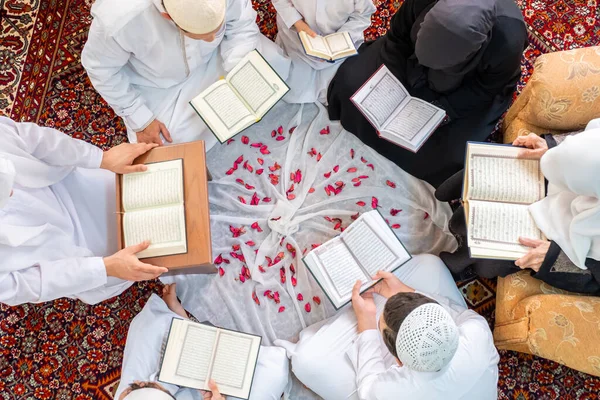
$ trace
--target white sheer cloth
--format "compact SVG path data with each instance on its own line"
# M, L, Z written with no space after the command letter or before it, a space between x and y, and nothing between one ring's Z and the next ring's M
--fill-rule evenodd
M352 222L352 217L377 207L411 254L453 252L457 246L455 238L446 230L451 211L447 204L435 201L431 185L411 176L364 144L338 124L329 121L325 109L317 104L293 105L280 103L261 121L226 144L214 147L207 155L208 167L213 177L209 190L213 252L220 273L216 275L178 275L160 278L166 282L177 282L177 293L184 307L200 320L209 321L215 325L263 335L263 345L271 345L275 339L296 340L301 329L334 315L334 309L301 260L303 253L335 236Z

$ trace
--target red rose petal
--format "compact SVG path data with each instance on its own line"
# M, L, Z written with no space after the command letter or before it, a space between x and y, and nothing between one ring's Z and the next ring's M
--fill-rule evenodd
M392 188L396 188L396 184L393 182L389 180L386 180L386 185Z
M298 293L297 298L298 301L303 301L304 299L303 300L303 295L300 293Z
M314 296L313 299L314 302L318 305L322 304L321 303L321 299L317 296Z
M306 303L304 308L306 312L311 312L311 307L310 303Z
M353 173L357 171L357 168L353 167L349 168L347 170L348 173Z
M247 145L249 143L249 139L248 137L244 135L245 136L242 136L241 140L243 144Z
M285 311L285 307L284 306L281 306L280 308L279 306L278 313L281 313Z
M367 204L363 201L359 201L355 203L357 204L357 205L361 207L365 206Z
M394 208L390 209L390 213L392 216L396 216L398 213L402 211L402 209L392 209Z
M218 270L219 275L222 277L225 273L224 269L221 267L219 267Z

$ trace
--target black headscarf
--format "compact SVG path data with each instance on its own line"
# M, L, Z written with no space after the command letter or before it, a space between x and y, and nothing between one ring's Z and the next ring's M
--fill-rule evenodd
M411 32L411 37L415 45L415 54L418 64L428 68L427 77L430 88L440 93L449 92L457 88L462 82L465 75L477 67L491 38L491 33L498 14L497 0L439 0L432 7L425 10L419 16Z

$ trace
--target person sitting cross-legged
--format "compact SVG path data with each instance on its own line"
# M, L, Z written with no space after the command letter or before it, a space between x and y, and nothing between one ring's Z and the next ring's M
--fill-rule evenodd
M417 290L405 284L393 273L379 272L377 278L383 280L370 292L360 295L360 281L354 286L351 309L347 308L332 318L302 330L298 344L281 341L274 343L286 348L291 359L293 372L302 383L325 399L395 400L401 397L408 399L472 399L485 400L497 398L498 363L499 359L488 324L483 317L467 309L464 300L440 258L430 255L419 255L396 271L398 275Z

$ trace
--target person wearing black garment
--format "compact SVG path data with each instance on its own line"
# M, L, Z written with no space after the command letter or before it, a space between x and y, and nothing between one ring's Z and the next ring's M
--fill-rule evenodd
M471 258L467 244L467 232L464 209L462 205L456 209L449 223L449 229L459 241L459 247L454 253L442 252L440 257L458 281L475 274L486 278L503 277L522 270L529 270L534 277L560 289L581 293L600 294L600 180L597 173L600 161L593 150L600 144L600 119L588 124L587 132L581 133L558 144L553 135L547 134L540 137L532 133L527 136L519 136L513 144L531 148L521 156L529 158L541 158L542 171L547 180L547 197L529 207L530 213L540 229L551 241L520 238L521 243L531 248L527 255L516 261ZM439 201L450 201L461 197L464 171L460 171L439 186L434 194Z
M406 0L391 21L390 29L386 35L373 42L362 44L358 55L345 61L330 84L328 92L328 108L330 120L340 120L343 127L354 134L367 144L408 172L436 186L464 166L465 141L484 141L493 130L498 120L508 107L521 72L520 67L522 54L527 45L527 33L521 12L512 0ZM383 63L405 86L411 95L433 103L447 112L448 120L434 132L417 153L413 153L379 138L372 126L349 99Z

